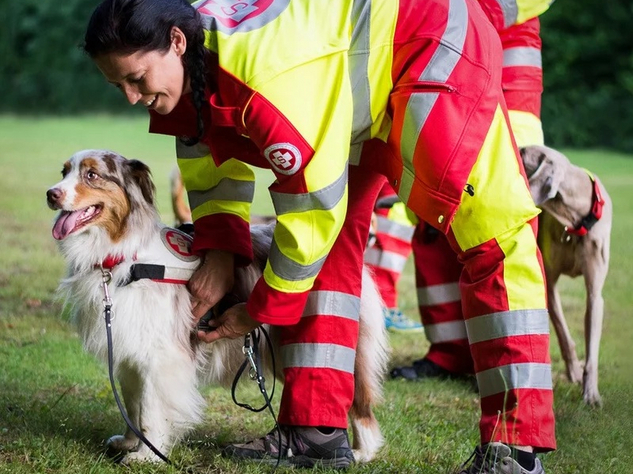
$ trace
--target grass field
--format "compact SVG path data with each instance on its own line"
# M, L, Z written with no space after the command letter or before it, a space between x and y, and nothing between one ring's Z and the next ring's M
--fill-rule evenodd
M103 117L28 119L0 116L0 342L0 473L114 473L122 471L134 473L244 473L269 472L269 468L234 464L220 457L220 446L230 441L243 441L263 434L273 426L269 415L251 413L234 406L226 389L209 387L205 392L209 405L207 420L172 453L173 465L119 467L104 455L104 440L124 427L110 391L106 367L82 352L78 338L61 313L61 305L54 294L64 269L50 232L53 214L45 204L45 190L59 180L62 162L80 148L107 148L146 162L154 171L160 209L167 224L174 220L169 207L168 174L174 164L173 139L146 134L147 119ZM611 267L605 290L605 319L600 361L600 387L604 402L602 410L584 407L580 388L566 381L555 335L551 338L559 450L542 456L548 474L633 473L633 319L630 314L633 301L633 250L628 244L633 232L633 157L602 151L568 151L568 156L577 164L591 169L599 175L615 201ZM377 412L387 443L374 463L351 468L351 473L447 473L466 459L478 441L478 397L468 384L456 381L413 383L386 381L385 400ZM584 288L581 280L562 279L561 287L564 309L582 355ZM428 346L423 336L392 335L392 366L423 356ZM401 283L401 306L410 317L418 317L410 261ZM271 210L266 188L272 177L262 173L253 211L267 214ZM241 392L257 401L256 386Z

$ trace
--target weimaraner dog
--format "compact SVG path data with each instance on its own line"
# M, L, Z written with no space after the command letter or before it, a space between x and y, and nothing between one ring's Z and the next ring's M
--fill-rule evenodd
M586 170L572 164L567 157L555 150L544 146L530 146L521 149L521 154L529 182L531 193L535 202L543 211L539 221L538 243L542 253L546 276L550 316L558 338L569 379L575 383L583 382L583 399L589 405L602 405L598 387L598 369L599 347L602 329L604 304L602 291L608 270L612 219L612 202L602 183ZM560 297L555 285L562 274L572 277L583 275L586 288L585 339L586 356L584 372L576 354L575 345L564 317Z

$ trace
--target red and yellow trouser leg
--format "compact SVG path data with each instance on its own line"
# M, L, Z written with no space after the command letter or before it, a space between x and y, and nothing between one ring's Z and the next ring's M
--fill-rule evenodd
M512 140L507 119L500 109L494 118L476 163L467 179L475 191L473 196L465 194L452 224L448 237L464 266L460 282L463 312L481 398L482 417L480 423L482 442L499 441L515 445L532 446L538 451L555 450L552 379L549 351L549 319L546 301L545 280L540 252L536 240L536 209L529 193L519 156ZM505 212L530 216L521 224L504 228Z
M411 251L411 239L413 232L413 226L409 223L402 222L392 218L392 209L386 208L381 208L374 211L377 217L376 240L373 246L366 249L364 259L367 266L372 270L374 278L387 308L397 308L397 285ZM385 179L385 183L379 194L379 198L395 197L396 193Z
M348 209L345 223L315 282L299 324L282 327L280 343L285 380L278 419L281 424L300 426L323 426L341 428L347 428L349 410L354 397L354 363L358 336L362 259L368 236L371 214L384 177L355 166L349 166L349 192Z
M441 367L452 372L470 374L474 373L473 365L461 308L461 298L458 281L463 267L447 240L446 236L426 223L422 222L416 226L412 244L415 261L417 295L420 313L427 338L431 345L425 357Z
M427 337L431 345L427 358L448 370L459 373L468 373L473 366L462 316L459 293L455 291L462 268L443 235L439 235L435 242L424 244L422 238L415 238L413 246L420 310ZM542 81L540 25L537 17L520 24L512 26L499 32L503 50L502 89L509 111L509 117L515 139L518 146L543 143L543 133L540 120ZM415 232L422 236L426 225L421 222Z

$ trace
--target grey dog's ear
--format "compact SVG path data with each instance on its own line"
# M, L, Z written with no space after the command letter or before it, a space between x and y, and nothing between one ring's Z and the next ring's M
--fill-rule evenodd
M519 149L529 181L530 191L536 205L540 205L556 196L563 178L564 171L557 165L556 152L546 147L536 146L530 146Z

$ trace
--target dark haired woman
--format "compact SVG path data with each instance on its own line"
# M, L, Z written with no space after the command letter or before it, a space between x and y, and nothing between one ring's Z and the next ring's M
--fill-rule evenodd
M285 377L279 420L284 432L282 456L288 463L346 468L353 460L346 433L347 417L354 391L354 357L357 338L361 267L371 212L383 175L387 176L401 198L419 217L444 232L466 266L461 279L465 316L476 340L475 366L482 394L481 444L466 472L544 472L538 461L532 471L519 466L533 452L555 449L548 334L526 319L547 317L543 276L534 233L536 213L509 127L501 87L501 52L498 35L473 0L368 0L321 2L303 0L200 1L193 9L185 0L105 0L95 11L87 28L85 48L109 82L120 88L131 104L142 103L150 112L150 131L176 136L177 155L193 212L196 249L206 260L189 283L198 319L231 288L233 267L251 260L248 222L254 177L247 164L272 169L277 179L270 189L278 220L268 264L249 301L225 311L215 332L198 334L203 341L239 337L263 322L283 326L282 355ZM225 452L236 458L275 458L280 448L273 432L257 441L231 447Z

